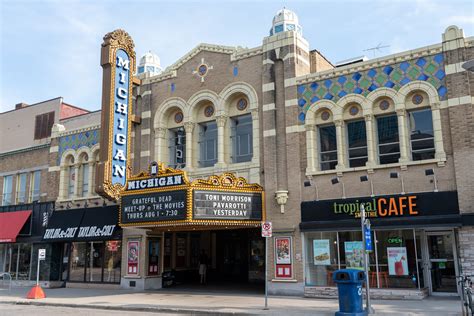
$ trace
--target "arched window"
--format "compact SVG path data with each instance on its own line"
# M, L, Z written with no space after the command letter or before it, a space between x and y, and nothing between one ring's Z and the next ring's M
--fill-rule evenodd
M69 199L73 199L75 194L75 188L76 172L76 168L74 165L74 157L70 154L66 159L66 173L64 178L67 180L65 181L66 187L66 192L65 196Z
M356 103L350 103L345 108L345 113L344 113L347 141L347 160L349 163L349 167L360 167L365 166L368 159L367 132L366 134L366 123L362 115L362 107Z
M171 114L168 120L168 163L170 167L177 169L183 169L186 165L186 132L183 125L184 123L184 116L183 112L179 109L174 109Z
M199 157L198 163L199 167L212 167L217 163L218 157L218 127L215 118L215 105L208 101L205 101L198 105L198 135Z
M232 117L231 120L231 129L232 151L231 157L233 163L247 162L252 160L253 154L253 137L252 122L252 118L251 114L244 114L244 115Z
M89 156L85 153L84 153L80 155L79 160L80 165L79 168L80 177L79 180L79 186L78 190L79 196L84 197L88 196L89 190Z
M413 161L420 160L431 159L435 158L435 147L433 123L432 112L428 103L428 96L423 92L415 91L409 94L406 99L405 104L408 110L407 112L408 124L410 135L410 148L412 159Z

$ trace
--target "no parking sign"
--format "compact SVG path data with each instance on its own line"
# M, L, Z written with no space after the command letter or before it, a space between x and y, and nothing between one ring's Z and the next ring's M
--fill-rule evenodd
M272 223L270 222L264 222L262 225L262 237L272 237Z

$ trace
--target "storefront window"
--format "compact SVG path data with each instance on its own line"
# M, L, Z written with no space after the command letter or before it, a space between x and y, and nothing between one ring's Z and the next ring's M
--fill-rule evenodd
M80 242L74 242L71 246L71 254L69 278L70 281L77 281L84 282L84 277L86 261L86 247L87 247L86 243Z
M391 230L389 231L376 231L378 260L378 281L374 281L379 287L396 288L417 288L417 277L416 256L413 230Z
M32 244L28 244L24 243L25 244L19 244L18 270L18 274L17 279L20 280L29 280L31 271L30 266L32 251Z
M332 278L333 271L339 269L339 256L337 246L337 232L319 232L315 233L306 233L306 254L307 254L305 262L306 280L306 285L317 286L321 286L334 285Z
M106 241L105 254L104 281L108 283L120 283L121 261L121 251L122 253L121 241Z
M103 242L89 242L87 247L86 270L86 281L91 282L102 282L102 272L104 255Z
M372 288L418 288L418 282L420 267L417 271L417 254L422 250L416 249L413 230L378 230L372 232L372 236L374 251L369 253L369 281ZM334 286L332 279L333 271L347 268L364 270L362 235L360 231L346 231L344 232L315 232L305 233L305 277L307 286Z
M71 246L71 254L69 278L70 281L85 282L93 282L120 283L121 252L121 241L106 241L105 243L101 241L95 241L93 242L73 242Z

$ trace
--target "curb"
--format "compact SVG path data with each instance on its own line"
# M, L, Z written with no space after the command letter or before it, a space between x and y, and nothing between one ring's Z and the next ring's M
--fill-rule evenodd
M163 313L194 315L231 315L238 316L261 315L261 313L265 313L265 311L257 312L226 311L218 311L204 310L161 307L158 306L154 307L112 306L108 305L79 304L63 303L29 301L25 301L0 301L0 304L22 305L41 306L66 307L73 308L95 309L108 310L127 311L140 312Z

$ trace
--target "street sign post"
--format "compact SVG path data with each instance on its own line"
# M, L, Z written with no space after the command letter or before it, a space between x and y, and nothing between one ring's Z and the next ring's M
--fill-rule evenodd
M365 280L366 286L366 310L367 314L374 314L375 312L371 306L370 293L370 289L368 273L369 271L369 262L368 251L372 251L372 246L370 230L370 221L366 217L365 208L363 203L360 208L361 230L363 242L363 250L364 266L364 270L366 278ZM368 235L369 240L366 239ZM367 247L369 244L369 250Z
M30 299L39 299L44 298L46 297L43 290L42 289L39 285L39 281L40 263L41 261L46 259L46 249L38 249L37 271L36 285L27 293L27 298Z
M262 235L265 239L265 305L264 310L268 310L268 258L268 238L272 238L272 223L270 222L266 222L262 223Z

